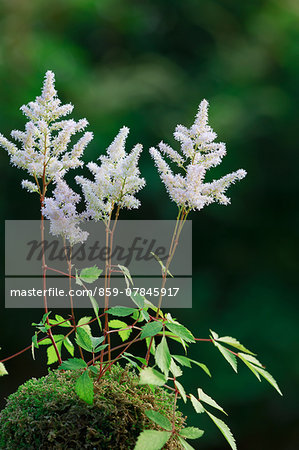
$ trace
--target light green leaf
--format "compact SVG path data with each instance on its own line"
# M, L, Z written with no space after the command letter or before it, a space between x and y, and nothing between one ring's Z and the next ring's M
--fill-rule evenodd
M162 330L163 326L161 322L155 321L154 322L150 322L146 324L146 325L142 327L141 339L154 336L160 332Z
M131 295L132 302L133 301L138 307L139 308L143 308L145 303L145 298L142 296L137 292Z
M80 376L76 382L75 386L75 390L80 399L91 405L93 404L94 392L93 383L87 371L83 371L85 372Z
M86 362L81 359L77 358L71 358L66 361L63 361L59 368L59 369L64 370L78 370L78 369L87 367L87 366Z
M206 403L215 408L221 411L225 414L227 415L227 414L219 404L209 396L207 394L206 395L202 389L198 388L198 396L200 401Z
M42 345L52 345L52 340L50 338L46 338L39 342L39 346ZM62 335L53 335L54 340L56 343L61 341L63 340L65 336L61 334Z
M155 354L155 359L156 363L162 372L167 376L168 376L170 366L171 362L171 357L167 343L167 339L163 336L161 343L157 346Z
M87 332L88 335L91 335L91 329L89 323L92 319L93 318L89 316L85 316L81 318L80 319L77 324L77 327L79 327L83 329Z
M237 450L235 440L228 426L221 420L216 417L212 414L206 410L206 412L215 424L219 429L224 436L227 441L233 450Z
M124 330L120 330L119 329L118 334L123 342L127 340L132 332L132 329L128 329Z
M183 428L180 432L180 436L181 436L188 439L197 439L201 437L204 433L204 431L199 429L195 427L185 427L187 428Z
M47 364L50 365L58 361L58 358L55 349L53 345L52 345L47 348L47 358L48 356ZM56 343L57 349L60 355L61 353L62 341L60 341Z
M186 328L182 325L168 322L165 324L169 331L173 333L182 339L187 342L195 342L195 340L191 332Z
M146 410L145 413L148 418L157 424L161 427L168 431L171 431L172 429L172 425L170 421L163 415L156 411L152 410Z
M135 308L131 308L120 306L116 306L111 308L110 308L107 312L112 315L122 317L128 316L135 312L136 310Z
M134 450L160 450L166 443L169 439L171 435L171 432L164 431L148 430L144 430L139 436L136 444Z
M174 377L176 377L176 378L182 375L183 373L180 367L175 363L173 359L171 359L170 370Z
M63 343L66 349L71 355L72 356L74 356L74 346L73 344L68 337L65 337L63 341Z
M3 363L0 363L0 376L8 375L8 373Z
M93 347L90 335L82 328L84 327L79 327L81 328L77 328L76 337L76 343L83 349L89 352L91 352L93 351Z
M256 370L255 366L244 358L242 353L238 353L239 357L244 363L253 373L258 379L260 382L261 380L260 374L256 371Z
M281 396L283 395L276 381L270 373L269 373L265 370L260 367L256 366L255 367L256 371L260 373L260 375L266 379L276 390Z
M100 269L95 265L95 266L89 268L85 268L81 270L80 274L80 278L83 282L88 283L92 283L97 280L103 271Z
M203 406L201 404L196 398L194 395L190 394L190 399L192 404L194 408L197 413L201 413L205 412L205 410Z
M217 340L219 337L219 335L215 332L211 330L210 331L212 335L213 339Z
M262 364L258 359L251 355L246 354L242 353L238 353L239 356L241 357L241 356L245 359L251 363L253 363L253 364L262 368L264 368Z
M125 278L125 280L127 288L130 288L130 282L132 286L134 284L129 271L127 267L120 265L118 265L119 268L122 272Z
M57 326L64 327L72 327L71 323L69 322L71 321L65 321L65 319L60 315L55 314L57 315L55 315L56 323L60 325Z
M110 328L116 329L127 328L128 326L125 322L115 319L112 320L108 322L110 323L108 323Z
M237 373L237 360L234 354L233 355L230 351L220 344L213 339L212 340L212 341L224 357L229 363L235 372Z
M147 384L153 385L162 386L166 383L166 379L165 375L159 372L154 369L148 367L143 369L140 373L140 377L139 382L140 385Z
M193 447L184 439L179 436L178 437L179 441L184 449L185 450L195 450L194 447Z
M255 354L242 345L238 340L232 337L228 336L224 336L217 339L218 342L222 342L232 346L246 353L253 355L255 355Z
M187 398L186 393L184 388L181 383L176 380L175 383L178 390L184 402L185 404L187 400Z

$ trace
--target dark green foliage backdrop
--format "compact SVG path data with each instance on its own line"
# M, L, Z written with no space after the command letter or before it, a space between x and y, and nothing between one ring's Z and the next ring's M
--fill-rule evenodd
M242 367L237 377L209 344L203 344L193 351L193 356L208 364L214 376L212 380L186 373L189 387L200 385L230 411L229 423L237 438L240 450L295 449L299 438L297 429L298 415L294 389L298 384L297 331L298 259L296 250L298 221L297 169L299 160L295 145L297 135L295 98L298 93L298 4L293 0L253 0L245 2L234 0L64 0L40 1L2 0L0 4L0 129L6 136L12 128L22 128L25 120L17 108L38 95L44 71L51 69L56 73L57 87L62 98L75 104L75 115L88 117L96 137L86 152L86 160L96 159L105 149L122 125L131 127L130 145L140 141L146 147L140 167L149 184L141 194L142 206L141 211L127 214L127 218L153 219L174 218L176 211L164 191L146 150L163 139L172 142L171 134L177 122L190 125L200 99L207 98L210 102L211 124L228 147L228 155L213 175L217 176L241 167L249 171L246 180L231 189L232 205L228 207L212 206L193 216L194 250L193 310L176 311L178 318L203 338L211 327L220 333L233 335L255 350L279 382L285 395L282 400L266 383L261 384ZM4 219L39 218L37 199L20 189L22 173L8 165L8 156L2 150L0 157L2 256L4 252ZM2 357L19 349L31 339L30 322L40 318L40 311L5 311L2 296L0 321ZM40 366L41 357L34 363L28 353L6 365L11 375L0 380L0 401L26 379L46 373ZM207 424L208 431L202 440L202 448L222 450L227 447L214 427ZM190 412L190 424L206 427L206 421ZM2 285L4 270L2 257Z

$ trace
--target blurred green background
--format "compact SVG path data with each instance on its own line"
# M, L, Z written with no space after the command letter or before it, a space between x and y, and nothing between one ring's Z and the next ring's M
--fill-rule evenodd
M139 141L146 147L140 165L148 184L140 195L143 207L122 217L137 219L173 219L177 208L169 201L146 150L162 139L173 144L172 133L177 122L190 126L200 100L206 97L210 102L210 123L227 146L228 153L222 165L212 174L216 177L242 167L248 171L248 177L230 190L232 205L228 207L213 205L193 216L194 253L193 310L174 311L178 318L199 336L206 337L210 328L223 335L232 335L254 350L279 382L284 394L283 399L265 382L261 383L241 365L237 376L210 344L203 343L192 350L192 356L208 365L213 375L211 380L198 371L186 373L187 390L200 385L231 413L227 420L242 450L296 450L299 444L297 392L299 370L297 300L298 292L298 151L296 147L298 126L296 122L298 85L298 27L299 5L295 0L253 0L245 2L234 0L57 0L47 1L1 0L0 5L0 130L7 137L11 129L23 129L25 120L18 108L39 94L45 70L52 69L56 74L56 86L63 101L71 101L75 106L75 118L87 117L95 137L85 153L86 161L96 159L106 148L122 125L130 126L129 147ZM0 151L1 254L4 255L4 219L39 219L38 200L21 189L20 182L24 174L9 165L6 151ZM0 323L1 358L29 344L32 333L31 322L40 320L41 311L5 310L2 295ZM44 358L40 351L36 362L28 353L6 364L11 375L0 380L0 402L4 405L4 398L27 378L47 373L41 362ZM207 429L199 448L221 450L228 447L217 429L204 418L186 410L190 415L189 424ZM1 280L4 287L4 256L1 257Z

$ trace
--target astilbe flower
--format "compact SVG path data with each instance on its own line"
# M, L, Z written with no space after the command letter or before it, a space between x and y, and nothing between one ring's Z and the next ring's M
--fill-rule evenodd
M26 170L34 179L33 181L23 180L22 186L30 192L39 192L40 189L38 179L42 179L44 183L49 184L58 173L62 177L69 169L78 167L84 165L80 159L87 144L92 140L93 136L92 132L85 132L81 138L69 149L67 149L73 135L84 130L88 124L87 119L82 119L77 122L72 119L64 120L60 119L73 111L73 105L69 104L62 105L58 97L55 88L55 77L53 71L47 71L45 77L41 95L36 97L35 101L21 107L22 111L28 119L24 131L13 130L11 133L12 138L21 143L21 148L0 134L0 145L5 148L10 156L11 163L16 166Z
M150 150L151 155L154 160L160 174L162 181L166 187L171 199L177 204L179 208L183 207L189 210L200 210L205 206L215 202L225 205L230 204L230 199L224 194L230 185L246 176L246 171L242 169L238 170L212 182L204 182L206 172L211 168L219 165L226 153L225 143L214 143L217 135L208 124L208 102L204 99L200 104L194 123L189 129L181 125L177 126L174 133L174 138L180 143L181 149L180 154L162 141L159 145L159 150L152 148ZM183 173L174 174L171 169L162 156L161 153L169 157L171 161L177 165Z
M145 184L145 180L140 177L140 172L138 166L138 161L143 147L138 143L128 155L125 149L125 145L129 130L127 127L122 127L118 134L107 150L107 155L102 155L98 158L101 162L100 166L91 161L87 166L94 177L94 182L81 176L76 176L76 182L81 185L87 207L87 214L96 221L101 220L106 221L110 216L115 206L121 209L128 208L126 209L138 208L141 202L134 196Z
M43 215L50 220L50 232L55 236L61 236L70 242L71 246L77 243L86 241L88 233L80 229L79 224L86 219L86 213L78 213L76 207L81 200L81 196L73 191L61 177L55 177L55 182L56 186L53 192L53 196L45 198L42 210Z

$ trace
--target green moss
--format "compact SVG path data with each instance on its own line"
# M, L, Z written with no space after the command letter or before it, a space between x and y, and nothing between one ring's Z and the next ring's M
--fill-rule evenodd
M0 413L0 448L7 450L25 449L29 450L60 449L133 449L138 436L143 429L160 429L145 417L144 411L152 408L170 418L172 417L173 395L160 388L156 388L154 394L148 386L139 386L137 375L128 368L124 369L115 364L110 372L106 374L100 382L95 384L95 398L94 405L90 406L79 400L74 390L75 381L81 373L67 371L63 373L59 371L53 371L43 378L30 380L18 388L17 392L9 396L6 407ZM180 446L173 437L164 449L178 449ZM182 428L184 420L177 410L176 415L176 423L178 428Z

